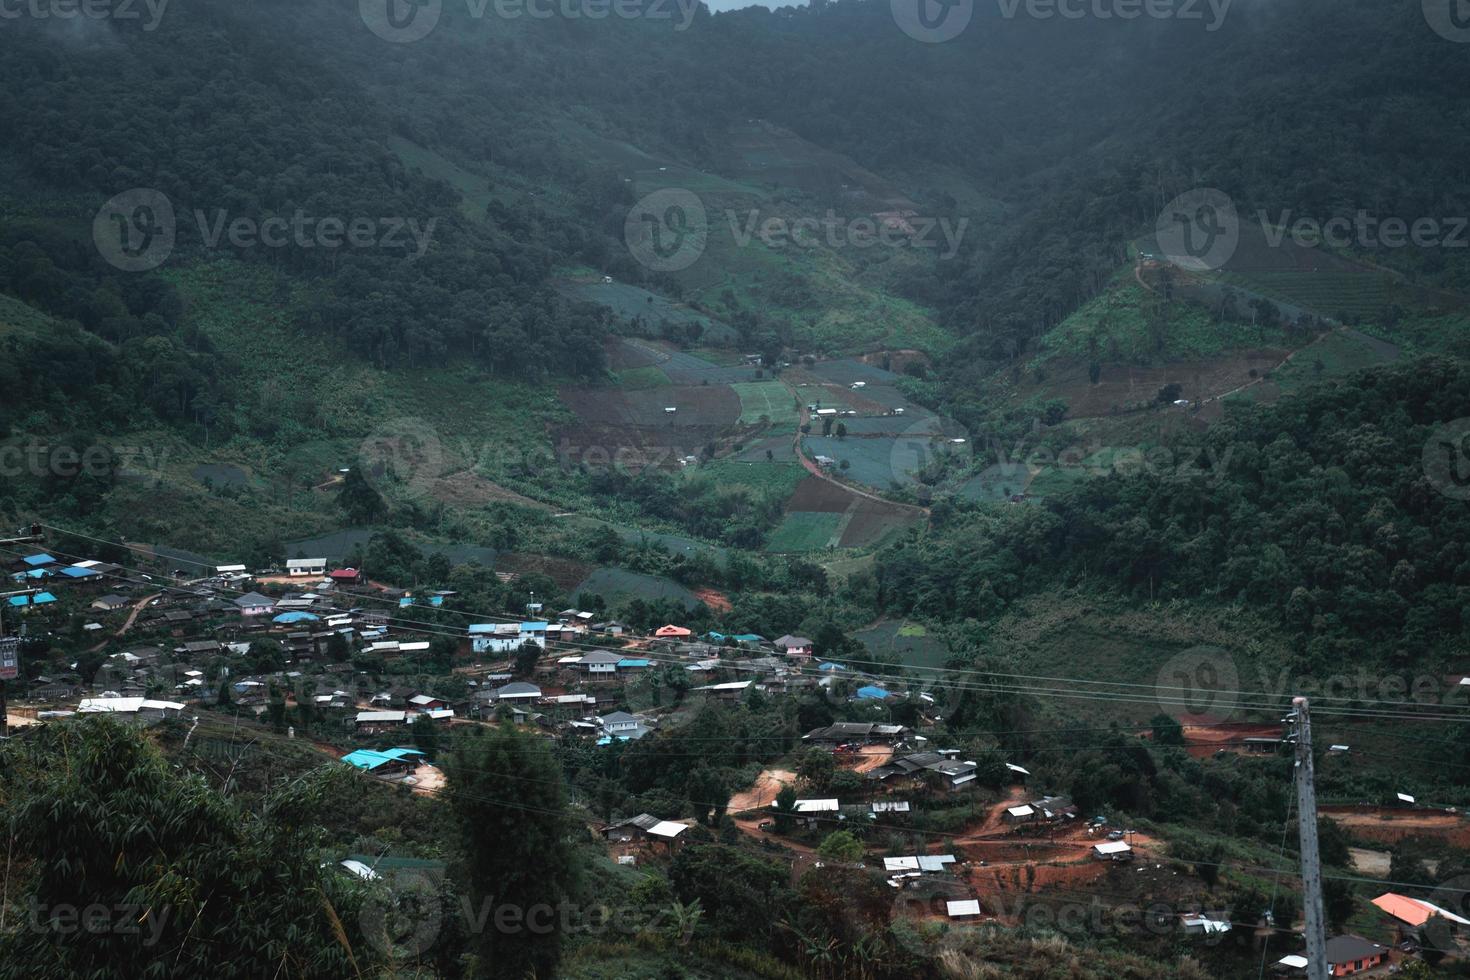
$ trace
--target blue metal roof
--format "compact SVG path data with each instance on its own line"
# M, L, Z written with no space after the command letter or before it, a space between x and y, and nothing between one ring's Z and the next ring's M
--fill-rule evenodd
M31 566L37 566L51 564L55 564L57 560L52 556L48 554L40 554L23 559L24 563Z
M341 761L361 769L372 770L390 762L399 761L413 755L421 756L425 753L418 750L402 748L395 748L381 751L364 749L357 750L342 757Z
M626 658L619 661L617 665L619 668L646 667L650 666L650 661L646 659L636 658Z
M874 686L866 686L858 689L856 696L863 699L886 699L891 693L880 687Z
M81 568L74 566L66 566L59 569L61 574L69 577L76 578L92 577L101 574L90 568Z
M534 621L530 622L522 622L519 627L521 632L543 632L547 630L549 623L545 621Z
M472 624L467 627L468 633L472 635L477 634L484 634L493 633L496 628L496 624Z
M273 618L273 622L283 624L289 624L301 622L314 622L319 620L318 616L311 613L300 611L293 611L280 614Z
M55 596L48 592L42 592L37 594L28 596L15 596L9 598L8 604L13 607L23 607L31 605L35 605L51 603L57 601Z

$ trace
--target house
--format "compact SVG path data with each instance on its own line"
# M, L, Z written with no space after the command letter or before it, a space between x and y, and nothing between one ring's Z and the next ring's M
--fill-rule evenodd
M616 711L598 718L598 722L602 726L604 737L599 744L609 744L613 738L624 741L640 739L650 730L644 726L637 717L625 711Z
M182 651L188 657L219 653L221 648L217 640L202 640L183 643Z
M1092 852L1095 860L1112 861L1132 861L1132 846L1122 840L1118 841L1106 841L1093 845Z
M629 843L640 840L659 841L671 846L689 828L688 824L672 821L663 821L645 812L636 816L609 825L603 828L602 833L605 840L620 843Z
M297 577L313 576L320 577L326 575L327 562L325 558L304 558L300 559L287 559L286 568L288 576Z
M712 697L727 701L738 701L754 683L750 680L719 683L692 688L690 693L702 693L709 697Z
M420 750L404 748L393 748L385 750L372 750L362 749L349 753L341 758L342 762L378 776L409 773L415 769L424 755Z
M407 712L400 710L370 710L357 712L355 723L358 729L377 730L404 724L407 720Z
M1197 936L1207 936L1224 934L1231 931L1232 925L1227 914L1216 917L1203 914L1181 914L1180 919L1180 928L1186 935Z
M910 871L936 873L945 872L949 865L956 863L956 857L950 853L942 855L921 855L883 858L885 872L893 873Z
M82 698L77 710L79 714L105 713L122 716L128 720L146 724L177 716L185 707L184 703L150 699L143 697L104 697Z
M607 651L596 651L581 658L579 664L588 674L615 674L623 658Z
M1354 935L1344 935L1329 938L1326 943L1326 951L1329 971L1333 977L1349 976L1372 969L1384 963L1389 953L1388 948Z
M364 575L356 568L344 568L331 571L327 576L335 585L360 585L364 580Z
M1372 900L1372 904L1391 917L1396 920L1402 940L1417 940L1421 930L1432 920L1436 920L1436 926L1443 929L1450 935L1470 929L1470 920L1430 902L1395 893L1387 892Z
M885 700L892 696L890 692L881 687L871 685L860 687L856 692L853 700Z
M969 900L946 900L946 910L948 918L967 918L982 915L979 900L971 899Z
M233 600L233 603L243 616L250 617L269 615L274 611L274 600L257 592L251 591Z
M529 642L544 648L549 624L543 620L516 624L472 624L468 628L472 649L475 653L497 653L514 651Z
M525 703L538 700L543 696L540 688L533 684L525 682L513 682L490 692L488 699L499 702L516 702Z
M443 699L420 693L412 696L407 699L408 706L415 710L422 711L430 711L442 709L448 707L448 702Z
M828 814L837 815L841 807L838 799L797 799L794 804L794 811L797 816L798 822L807 827L815 827L820 820L835 820L836 816L823 816ZM772 809L777 808L778 804L774 802L770 805Z
M1014 825L1034 822L1038 817L1036 810L1027 803L1007 808L1002 817L1005 823Z
M109 594L98 598L89 604L91 608L109 612L124 608L131 604L131 600L125 596L114 594Z
M774 646L786 656L794 658L807 658L812 656L814 651L814 642L808 638L786 634L774 641Z
M871 744L875 743L892 744L902 740L910 731L906 726L869 723L848 723L835 724L822 728L814 729L803 736L803 741L829 748L841 744Z
M896 778L907 781L911 785L924 785L946 791L954 790L973 785L977 767L974 762L951 759L938 752L922 752L895 759L886 765L871 770L867 775L868 779L883 781Z
M663 638L686 639L692 636L692 631L686 628L670 624L659 628L655 631L654 636L658 638Z

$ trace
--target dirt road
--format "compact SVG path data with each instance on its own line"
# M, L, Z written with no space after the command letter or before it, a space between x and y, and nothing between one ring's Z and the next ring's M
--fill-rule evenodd
M135 604L124 623L108 638L91 647L87 652L95 652L100 650L113 640L121 637L133 626L138 617L151 601L160 597L163 593L159 592L145 597Z

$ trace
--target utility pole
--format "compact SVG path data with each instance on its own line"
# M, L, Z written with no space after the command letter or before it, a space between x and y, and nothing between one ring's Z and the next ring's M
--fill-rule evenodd
M1327 980L1329 975L1325 949L1325 930L1322 876L1319 854L1317 818L1309 711L1307 698L1294 697L1292 719L1295 723L1295 767L1301 871L1303 881L1307 970L1308 980Z

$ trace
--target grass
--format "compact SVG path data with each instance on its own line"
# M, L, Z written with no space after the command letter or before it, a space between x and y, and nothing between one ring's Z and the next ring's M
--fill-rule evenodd
M832 513L793 512L786 515L783 521L768 537L766 547L767 552L805 552L825 549L836 536L844 515Z
M745 462L731 457L706 463L696 468L685 471L691 480L712 480L720 487L743 487L751 489L760 497L773 497L783 500L790 496L806 474L805 469L795 462Z
M1324 378L1346 374L1360 369L1387 363L1394 359L1390 345L1355 332L1334 331L1302 351L1299 355L1278 368L1272 373L1271 380L1284 392L1297 391Z
M1096 359L1106 362L1126 361L1145 362L1158 358L1196 358L1217 355L1232 349L1285 345L1285 336L1278 330L1263 331L1245 324L1222 323L1201 306L1183 301L1167 303L1129 278L1083 305L1042 339L1041 351L1032 366L1060 357Z
M621 387L628 390L638 390L670 386L672 383L665 372L657 366L645 366L647 367L632 368L617 372L615 376L617 384Z
M793 432L798 419L798 413L791 394L785 385L776 381L760 381L748 383L736 383L731 386L740 398L741 404L740 424L755 424L767 420L774 426Z

